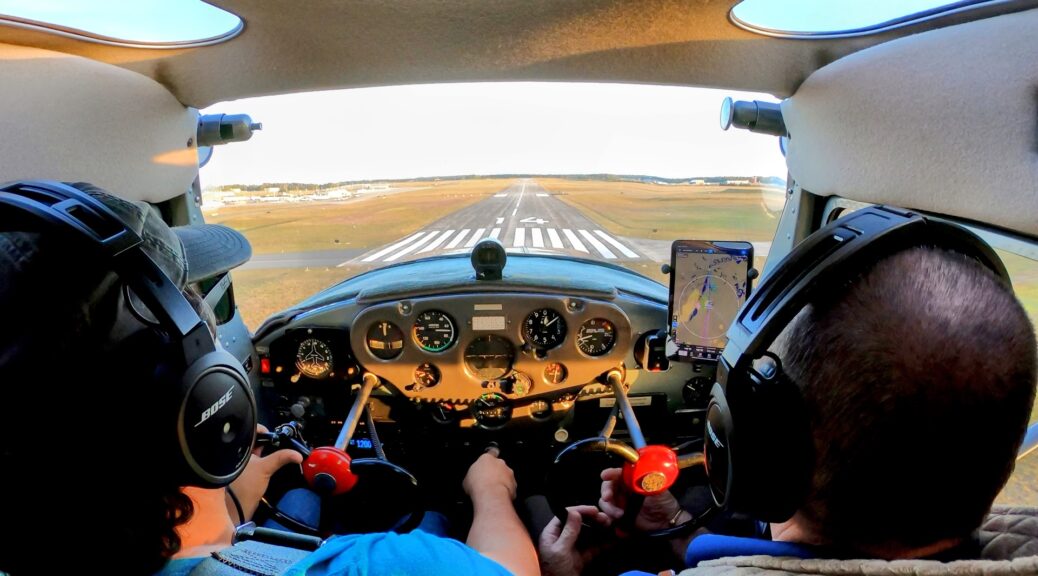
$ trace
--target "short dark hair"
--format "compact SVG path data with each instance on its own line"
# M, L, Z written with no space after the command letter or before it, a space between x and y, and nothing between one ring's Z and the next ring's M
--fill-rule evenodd
M1036 344L1034 330L1022 306L1007 287L988 269L964 255L936 249L914 248L883 259L854 282L804 309L777 342L786 371L803 390L813 431L815 462L811 494L800 512L832 544L859 550L888 546L921 547L949 539L968 537L980 524L1012 472L1034 399L1036 378Z
M4 262L10 272L0 284L0 420L7 430L0 437L0 520L7 527L0 542L0 570L17 574L80 572L85 563L110 562L124 573L155 573L181 546L175 528L188 520L193 511L191 500L183 494L169 465L170 456L157 446L172 433L169 422L156 414L162 394L154 378L162 338L150 328L121 335L115 321L125 296L118 278L92 259L59 242L26 234L0 234L0 255L19 254L13 245L40 247L33 258ZM56 554L40 554L41 544L57 538Z

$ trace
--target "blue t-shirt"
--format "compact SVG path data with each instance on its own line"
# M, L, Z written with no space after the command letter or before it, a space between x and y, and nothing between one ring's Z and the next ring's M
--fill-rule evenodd
M727 557L761 555L781 557L812 558L818 557L815 547L787 542L778 542L764 539L728 536L713 534L704 534L693 539L686 550L685 561L687 567L696 567L700 562ZM648 573L639 571L628 571L620 576L655 576Z
M495 576L507 576L511 573L497 563L457 540L435 536L417 530L406 534L384 533L341 536L329 540L324 545L295 564L286 572L286 576L360 576L439 575L449 573ZM157 576L187 576L204 558L172 560Z

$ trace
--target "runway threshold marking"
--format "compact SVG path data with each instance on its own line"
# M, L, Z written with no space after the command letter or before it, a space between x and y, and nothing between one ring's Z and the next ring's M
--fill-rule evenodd
M548 228L547 231L552 247L558 249L564 248L563 242L555 228Z
M473 234L469 241L465 243L464 247L469 248L473 246L481 239L484 232L485 232L485 228L478 228Z
M412 235L373 254L363 259L363 262L370 262L378 259L385 255L398 249L406 245L427 233L423 231ZM348 263L344 262L336 266L341 267Z
M616 257L614 253L608 249L605 245L586 230L581 229L579 232L585 239L595 247L604 258L609 259L615 259Z
M587 253L589 253L588 249L584 245L578 237L569 229L563 229L563 233L567 238L576 250Z
M467 228L461 230L450 242L444 249L450 249L454 248L463 241L468 234L472 230Z
M609 235L601 230L595 230L595 234L597 235L620 251L625 256L629 258L638 258L637 254Z

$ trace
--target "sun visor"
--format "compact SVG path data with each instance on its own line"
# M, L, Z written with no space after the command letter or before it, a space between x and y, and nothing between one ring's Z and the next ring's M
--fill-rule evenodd
M4 87L0 94L0 182L21 179L46 179L90 182L124 198L154 202L162 201L184 193L190 186L197 172L197 153L194 140L198 113L180 104L162 85L146 77L119 67L57 52L0 43L0 75Z
M791 174L803 188L819 195L836 195L865 202L892 204L985 222L1038 237L1038 60L1038 9L931 31L881 44L843 58L814 72L781 107L790 136L786 157Z

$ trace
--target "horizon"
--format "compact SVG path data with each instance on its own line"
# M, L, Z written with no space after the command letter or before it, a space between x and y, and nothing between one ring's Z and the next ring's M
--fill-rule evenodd
M460 174L440 176L336 181L326 182L307 182L285 181L264 182L252 184L236 183L203 186L203 192L234 186L245 186L249 187L287 185L316 186L341 185L345 186L361 184L400 182L449 181L471 179L507 179L516 178L520 179L541 178L572 179L591 180L591 179L608 178L623 181L638 179L664 182L685 183L697 180L709 180L755 178L760 179L763 186L765 180L774 179L785 181L783 177L757 174L728 174L716 176L695 175L675 177L661 177L643 174L615 174L611 173L583 174L511 173L507 174Z

